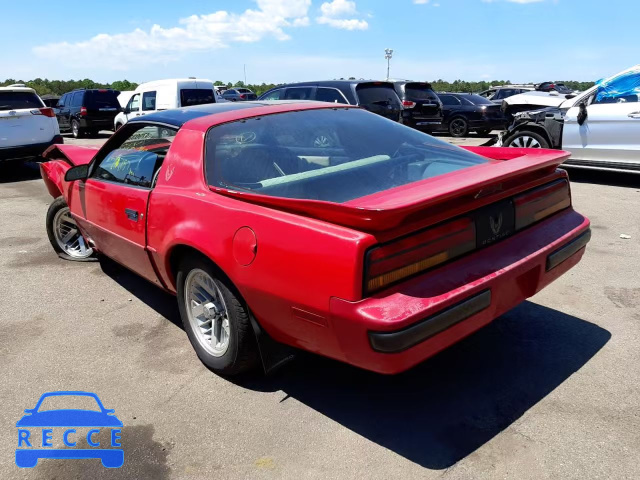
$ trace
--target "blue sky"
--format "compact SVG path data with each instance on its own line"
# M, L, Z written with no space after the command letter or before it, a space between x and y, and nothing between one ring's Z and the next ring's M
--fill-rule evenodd
M0 40L0 78L31 79L37 77L53 79L90 78L101 82L126 78L138 82L162 78L194 76L226 81L242 80L245 63L248 82L283 82L342 77L383 78L386 74L385 47L394 48L391 70L392 77L419 79L510 80L514 82L554 80L596 80L640 62L637 34L640 3L636 0L610 0L605 3L593 0L274 0L201 1L111 0L107 2L87 1L74 8L53 8L50 1L14 2L3 0Z

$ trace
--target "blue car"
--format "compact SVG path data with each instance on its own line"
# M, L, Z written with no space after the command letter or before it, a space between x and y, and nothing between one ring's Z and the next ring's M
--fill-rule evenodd
M20 428L19 435L19 447L25 445L30 446L28 427L47 428L63 427L68 429L64 436L65 446L74 447L76 442L69 444L67 432L74 433L73 427L90 427L119 429L124 425L114 414L114 410L105 408L99 398L95 393L79 391L58 391L43 394L33 409L25 409L26 414L15 425ZM120 468L124 461L124 454L122 448L65 448L61 449L45 448L16 448L16 464L20 467L34 467L40 458L71 459L88 459L99 458L105 468ZM71 396L90 397L94 399L100 410L73 409L39 410L44 400L49 397L56 397L59 396ZM97 429L88 431L87 441L90 445L94 445L91 433L99 433ZM115 443L112 429L112 447ZM96 447L101 446L95 442ZM119 436L119 430L116 431Z

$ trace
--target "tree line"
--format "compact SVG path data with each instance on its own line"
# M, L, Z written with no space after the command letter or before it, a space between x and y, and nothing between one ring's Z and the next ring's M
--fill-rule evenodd
M127 80L120 80L109 83L100 83L89 79L77 80L52 80L38 78L28 81L10 79L0 82L0 87L18 83L34 89L40 95L50 94L55 95L61 95L75 89L82 88L110 88L121 91L135 90L138 84ZM510 80L500 80L471 82L462 80L457 80L450 82L439 79L430 82L434 90L439 91L476 93L497 85L511 85ZM259 95L279 85L274 83L246 84L241 80L234 83L217 80L213 85L231 88L248 88ZM595 82L563 81L556 81L564 84L571 89L583 91L593 86ZM354 76L347 79L355 80Z

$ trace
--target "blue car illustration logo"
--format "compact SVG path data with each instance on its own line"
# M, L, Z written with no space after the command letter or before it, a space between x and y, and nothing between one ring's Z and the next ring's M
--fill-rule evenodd
M77 391L58 391L43 394L33 409L25 409L26 414L17 422L18 432L18 447L15 454L16 466L23 468L35 467L39 459L100 459L105 468L120 468L124 461L124 453L120 443L122 423L114 414L114 410L105 408L96 393ZM47 410L41 409L43 401L52 397L86 397L80 399L86 401L88 397L96 402L98 409L63 409ZM92 448L74 448L81 435L76 428L90 428L86 433L86 442ZM110 429L109 448L104 448L96 438L102 429ZM53 448L54 427L60 433L65 448Z

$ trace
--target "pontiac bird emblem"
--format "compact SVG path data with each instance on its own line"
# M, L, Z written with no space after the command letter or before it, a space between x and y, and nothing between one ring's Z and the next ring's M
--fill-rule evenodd
M495 236L499 233L503 223L503 217L501 212L496 219L492 216L489 216L489 222L491 230Z

